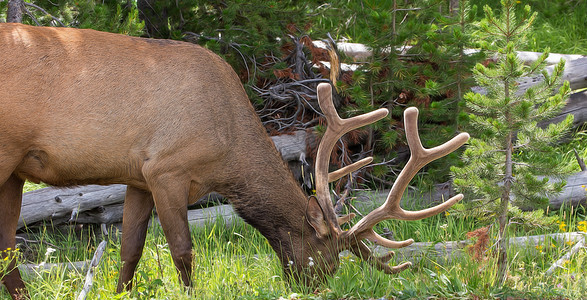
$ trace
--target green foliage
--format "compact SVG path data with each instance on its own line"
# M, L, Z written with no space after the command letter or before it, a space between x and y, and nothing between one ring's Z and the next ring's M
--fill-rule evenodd
M344 62L361 63L359 70L355 71L349 80L337 81L337 91L346 98L354 114L371 111L377 108L386 107L391 111L391 122L387 119L377 123L367 133L366 150L374 149L375 161L384 161L388 158L396 156L395 149L406 143L401 122L403 110L408 106L417 106L421 111L420 131L425 148L435 146L454 136L458 126L457 114L463 93L470 86L469 69L483 55L464 55L464 49L471 47L470 24L471 16L467 1L460 1L460 6L455 13L450 14L445 1L413 1L409 2L393 1L341 1L334 2L323 8L322 16L311 31L313 35L319 34L321 30L332 33L334 38L364 44L371 48L373 55L364 61L355 62L348 58ZM458 160L458 155L451 155L445 159L433 162L428 168L432 172L421 182L425 185L447 180L447 167ZM334 20L348 20L342 23ZM394 178L385 178L390 182Z
M533 10L539 12L538 16L533 26L528 33L527 38L527 46L522 50L540 52L549 47L554 53L577 54L583 54L587 53L587 21L584 17L587 13L587 2L582 0L555 1L545 0L524 0L523 3L531 6ZM490 6L493 10L500 11L500 1L488 0L471 0L471 4L475 7L482 7L486 5ZM476 13L475 18L479 19L483 17L483 10L474 10Z
M138 11L136 7L136 2L123 0L110 0L106 1L90 0L82 0L78 1L68 0L59 0L57 1L45 0L26 1L33 4L38 7L25 5L29 13L23 14L23 23L32 25L55 26L61 26L61 24L72 27L85 28L137 36L142 35L144 23L138 18ZM3 5L5 3L0 2L0 18L4 18L6 11ZM61 23L57 22L57 18Z
M72 9L76 14L73 19L75 26L81 28L88 28L103 31L113 32L128 35L140 36L143 32L144 23L139 19L138 10L135 5L126 5L127 1L78 1Z
M263 70L257 68L257 63L264 63L264 57L272 55L279 56L280 39L285 39L288 34L298 34L297 28L306 26L308 10L319 5L317 2L277 1L220 1L198 0L186 5L171 1L167 2L157 1L156 12L160 16L164 10L167 17L167 23L162 25L167 27L154 37L180 39L186 39L202 45L223 56L237 71L244 82L257 80L256 76L266 77L273 74L262 74ZM255 95L249 91L250 97Z

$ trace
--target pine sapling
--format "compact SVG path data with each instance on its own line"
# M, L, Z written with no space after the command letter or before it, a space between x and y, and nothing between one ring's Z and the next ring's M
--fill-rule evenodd
M507 227L510 222L508 214L513 206L520 206L536 208L547 204L547 196L561 190L563 184L552 184L547 177L561 174L556 162L551 157L554 142L566 133L572 124L572 114L560 123L540 127L539 123L556 115L563 107L570 91L568 82L561 83L564 66L564 61L558 62L551 75L544 71L548 50L530 66L524 65L517 57L516 48L523 43L525 33L530 27L536 16L530 13L530 9L527 5L520 14L515 12L516 0L502 0L502 10L500 16L496 16L488 6L484 7L485 17L480 27L487 35L484 39L492 46L498 48L496 65L488 67L478 63L473 70L475 81L486 90L486 94L469 92L464 96L469 113L469 118L474 134L469 146L463 155L464 167L452 168L457 188L477 199L470 206L479 208L485 216L498 221L497 254L498 259L496 285L501 286L507 277L507 248L506 239ZM540 83L524 90L520 88L518 83L521 77L533 77L542 75L544 80Z

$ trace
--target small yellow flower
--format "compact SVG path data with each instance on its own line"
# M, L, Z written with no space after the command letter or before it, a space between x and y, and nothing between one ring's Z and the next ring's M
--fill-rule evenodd
M582 232L587 232L587 221L579 221L577 225L577 229Z
M574 241L567 241L566 243L568 246L572 246L574 243Z
M450 214L447 210L445 213L445 216L449 216Z
M542 245L538 245L534 247L540 252L541 253L542 253L543 247Z
M559 225L559 230L563 232L566 232L566 229L567 225L563 222L562 221Z

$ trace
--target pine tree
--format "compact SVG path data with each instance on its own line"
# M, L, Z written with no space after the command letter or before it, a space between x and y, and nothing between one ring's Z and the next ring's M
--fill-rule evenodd
M525 6L521 13L516 13L516 0L501 0L502 10L498 18L488 6L484 6L485 18L481 24L482 31L486 33L485 40L489 45L497 48L497 63L490 68L478 63L473 70L475 81L486 90L486 94L469 92L465 96L466 105L470 112L469 117L473 135L468 148L463 155L464 167L456 167L452 169L455 178L454 182L458 189L478 198L470 203L482 208L489 218L497 218L499 227L497 246L498 258L496 284L503 285L507 274L507 252L506 235L509 222L508 214L513 206L538 207L547 203L547 196L560 190L563 186L550 183L547 176L560 174L556 162L548 158L553 152L553 143L567 132L572 122L572 114L559 124L551 124L544 128L538 126L539 122L552 117L563 107L570 91L568 82L560 83L564 67L564 61L559 62L551 75L544 71L548 50L532 65L526 66L517 58L516 47L523 44L525 34L536 17L536 13L530 14L530 6ZM540 76L545 77L541 83L524 90L518 88L518 80L522 77Z

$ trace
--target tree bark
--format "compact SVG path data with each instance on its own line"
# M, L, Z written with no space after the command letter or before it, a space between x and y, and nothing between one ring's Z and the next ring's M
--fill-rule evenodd
M6 22L9 23L22 23L22 18L24 6L24 1L22 0L8 0L7 5L7 13Z

